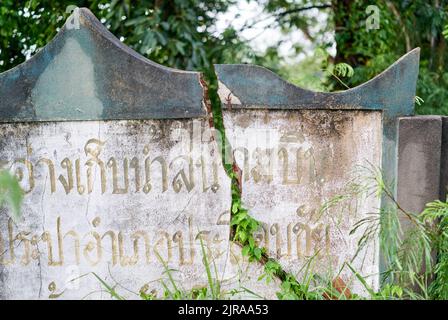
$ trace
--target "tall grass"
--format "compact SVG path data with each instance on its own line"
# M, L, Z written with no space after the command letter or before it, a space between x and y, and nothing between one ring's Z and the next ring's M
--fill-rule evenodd
M311 300L334 299L342 300L354 299L448 299L448 203L437 200L427 204L425 210L418 214L408 212L396 201L390 186L384 179L380 170L371 166L360 168L359 172L346 186L342 193L333 197L322 206L320 214L332 207L348 201L363 199L370 196L381 197L386 204L383 208L371 213L354 224L351 234L359 230L364 230L358 242L358 250L356 254L372 241L379 239L381 253L384 263L384 269L381 274L380 290L375 290L368 285L368 281L348 262L344 263L338 272L330 278L314 272L315 255L306 260L302 267L294 274L285 272L276 260L269 258L265 261L264 273L257 281L266 281L268 286L276 276L282 280L276 295L280 299ZM216 265L207 256L204 244L201 240L202 261L207 279L207 286L188 290L182 289L173 276L174 270L169 268L159 255L159 259L164 267L166 279L160 281L165 291L160 298L153 294L141 294L143 299L228 299L242 292L252 294L256 299L262 296L245 288L241 288L224 291L218 278ZM361 296L351 292L350 285L343 282L339 275L344 268L348 268L365 289L366 294ZM112 287L101 282L116 300L121 298ZM403 221L408 222L409 228L402 228Z
M375 195L383 199L383 207L376 212L369 213L367 217L360 220L354 225L351 235L361 227L364 231L358 243L358 251L379 236L380 253L384 262L380 285L381 290L374 292L366 284L358 273L350 267L357 277L364 285L372 299L400 298L405 299L448 299L448 203L437 200L428 204L422 213L414 213L406 211L401 204L397 202L391 187L392 183L385 180L380 169L371 166L363 167L364 176L359 176L346 187L349 191L335 198L344 200L363 195Z

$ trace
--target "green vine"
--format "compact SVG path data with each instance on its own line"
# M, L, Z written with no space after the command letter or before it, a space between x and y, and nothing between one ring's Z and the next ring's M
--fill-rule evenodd
M236 174L231 172L231 177L234 182L232 190L232 197L231 220L230 224L232 228L233 240L242 245L242 254L248 257L250 262L255 261L260 261L265 253L265 249L257 246L255 240L254 235L257 230L259 230L260 224L257 220L250 216L247 210L241 206L241 197L238 188L235 184Z
M264 268L264 273L258 278L258 282L264 279L268 284L275 279L280 279L280 291L276 293L278 298L288 300L294 299L309 300L322 300L324 296L320 289L312 289L311 284L315 284L316 275L305 271L305 282L299 282L294 275L285 271L278 261L267 255L266 248L258 246L255 240L255 234L261 227L261 223L249 215L248 210L243 207L241 201L241 194L239 185L239 175L235 172L231 172L230 176L232 180L232 193L231 226L233 235L232 240L238 243L242 246L242 255L248 258L249 262L257 261L262 263ZM331 288L331 285L325 287L324 291L328 291L327 287Z
M248 258L249 262L259 262L263 264L264 268L264 273L259 277L259 281L265 279L268 283L276 279L280 280L280 291L276 293L279 299L323 299L322 293L311 289L310 284L315 278L315 274L308 277L309 283L305 285L299 282L293 274L285 272L279 262L268 255L266 248L258 246L255 240L255 233L259 230L261 226L260 222L253 218L243 206L241 202L241 190L240 177L238 173L238 169L234 163L223 162L224 168L231 180L232 198L230 226L230 239L242 246L242 255ZM205 91L204 99L207 103L209 111L213 117L213 125L220 135L222 159L233 159L229 156L232 154L231 147L226 139L225 131L223 121L221 103L218 94L218 80L212 66L210 69L204 70L204 75L202 81Z

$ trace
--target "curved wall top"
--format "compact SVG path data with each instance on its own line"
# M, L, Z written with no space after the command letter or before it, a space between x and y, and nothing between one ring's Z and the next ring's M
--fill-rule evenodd
M365 111L380 111L382 117L379 135L382 136L378 157L381 161L375 164L380 166L387 185L392 185L394 194L396 193L398 134L398 117L414 115L414 101L419 65L419 48L416 48L402 57L383 72L368 82L349 90L331 93L315 92L300 88L289 83L270 71L260 66L248 65L214 65L219 83L219 88L218 92L222 103L224 118L224 124L230 129L239 126L241 114L247 115L246 119L254 119L260 116L260 110L288 110L291 117L290 123L282 122L284 130L297 125L293 119L297 119L295 112L305 109L318 111L323 110ZM251 192L255 194L254 199L263 198L253 185L243 186L243 201L252 199ZM375 123L365 123L364 134L374 134ZM353 131L353 147L361 140L362 133ZM373 146L368 145L357 151L368 155L372 153ZM389 205L391 200L384 196L381 200L381 207L385 208ZM380 269L385 270L385 262L381 261ZM320 130L317 124L310 124L315 126L316 133ZM296 203L295 201L286 202L286 204ZM277 192L283 196L285 192ZM278 215L285 214L278 211ZM327 158L321 161L329 161ZM270 192L274 194L271 187ZM330 162L336 160L332 158Z
M280 109L361 109L384 110L391 115L409 115L413 113L414 99L419 62L419 55L420 49L416 48L405 55L376 77L365 83L349 90L331 93L323 92L315 92L301 88L287 82L268 69L255 65L233 64L225 65L221 64L215 65L220 87L220 95L224 108L257 108Z
M222 64L214 65L219 83L219 95L221 99L224 112L229 112L233 109L267 109L272 110L317 109L340 110L372 110L383 111L383 136L382 167L385 178L389 181L396 181L397 151L397 133L398 117L414 115L414 102L419 66L419 60L420 48L416 48L406 54L379 75L363 84L348 90L330 93L324 92L315 92L298 87L282 79L274 73L265 68L254 65L231 64L227 65Z
M203 103L203 89L201 85L199 73L176 70L159 65L145 58L123 44L103 26L88 9L82 8L76 10L53 40L27 61L12 69L0 74L0 122L64 120L170 119L204 117L206 113ZM79 24L70 24L73 18L78 18Z

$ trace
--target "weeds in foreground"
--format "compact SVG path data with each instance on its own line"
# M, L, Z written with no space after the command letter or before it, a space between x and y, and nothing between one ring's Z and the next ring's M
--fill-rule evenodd
M341 269L345 267L349 268L367 292L367 296L361 296L351 293L346 284L337 276L331 281L311 272L310 264L314 258L312 257L297 274L302 273L302 278L299 282L296 276L284 271L279 262L266 256L265 251L261 248L262 257L255 254L254 244L250 241L252 232L256 222L251 225L251 218L244 209L241 209L238 201L234 202L236 209L232 207L233 219L239 228L234 240L242 242L247 249L243 252L254 260L264 260L265 273L259 280L265 278L268 282L275 277L282 281L277 297L281 299L419 299L448 299L448 202L436 201L428 203L424 211L419 214L406 211L395 198L392 185L385 180L380 169L370 165L360 168L354 178L346 186L344 192L332 198L321 207L320 214L335 206L352 201L362 201L371 196L382 198L382 208L357 222L350 233L352 235L359 230L364 230L358 242L358 250L355 256L369 243L379 237L380 249L384 270L381 275L380 290L376 291L369 286L365 278L361 275L348 263L344 264ZM239 222L245 219L249 222L240 227ZM240 234L242 229L247 233L243 238Z
M434 265L429 275L433 280L430 284L428 289L429 297L433 299L448 299L448 202L435 201L428 204L420 217L423 224L428 227L428 235L432 250L437 253Z
M139 293L140 298L144 300L163 300L167 299L172 300L217 300L226 299L243 294L247 297L262 299L263 297L245 287L235 288L228 290L224 290L221 284L222 280L218 276L218 270L213 257L209 257L207 250L202 238L199 238L201 248L202 260L207 281L206 285L189 289L185 289L178 280L176 280L175 274L178 270L170 268L167 262L156 252L156 255L164 270L163 273L164 278L159 279L158 281L162 288L162 294L158 295L156 290L149 291L149 286L144 286ZM110 294L111 298L119 300L126 299L116 291L116 287L109 284L97 275L93 273L103 287L106 292Z
M383 262L383 271L381 275L381 290L377 292L373 291L356 271L352 270L358 279L364 286L372 299L448 299L448 293L448 203L437 200L427 204L423 212L416 214L405 210L397 201L392 192L393 188L385 181L379 169L370 166L362 168L368 173L364 176L363 183L348 188L352 190L356 188L360 193L375 194L382 198L383 208L356 223L351 234L361 228L365 230L358 243L359 251L379 235L380 251Z
M363 180L355 179L347 184L345 192L332 198L322 206L321 213L333 206L361 197L374 195L383 198L383 208L356 223L351 233L361 229L365 230L358 243L359 251L379 234L381 253L386 268L382 275L381 290L374 291L363 277L348 263L343 266L348 267L364 287L369 296L364 297L351 293L349 287L338 277L330 281L312 272L311 265L314 257L308 260L300 271L301 281L297 281L297 276L284 271L279 262L268 257L264 248L260 248L256 245L253 234L259 227L259 223L251 217L238 200L238 195L234 194L236 199L233 203L231 224L234 228L234 239L243 245L242 253L252 261L260 261L264 263L264 273L258 280L265 280L268 284L275 278L280 279L281 283L276 296L280 299L365 299L448 299L448 203L439 200L428 203L424 211L419 214L408 212L396 201L391 188L384 180L379 169L366 167L368 174ZM140 291L139 296L144 300L163 299L223 299L245 293L261 299L260 295L246 288L233 289L226 292L222 290L214 260L208 260L202 239L200 239L204 266L207 279L207 286L185 290L178 284L173 275L176 270L170 269L166 263L158 256L164 267L164 273L168 279L160 280L163 290L163 296L159 297L153 292ZM8 172L0 171L0 205L7 203L11 208L12 218L17 221L20 217L20 206L23 195L17 180ZM92 273L112 297L119 300L125 299L117 292L115 287L108 284L95 273ZM410 227L403 230L403 221L407 221Z
M371 196L380 197L384 207L377 212L369 213L367 218L362 219L354 225L351 234L359 230L364 230L358 242L358 253L371 241L378 237L385 270L381 275L380 290L375 290L368 285L368 281L348 262L343 265L337 274L344 268L348 268L365 289L366 294L361 296L350 291L349 285L345 284L338 275L332 279L314 273L312 265L317 254L309 258L295 275L284 271L279 262L267 256L265 250L256 246L253 236L259 225L241 206L241 202L235 201L232 210L232 223L235 227L234 240L243 244L243 253L251 261L260 261L264 263L264 273L258 280L265 280L268 284L276 278L282 281L276 296L280 299L309 300L335 299L339 300L352 299L374 299L387 300L410 299L448 299L448 203L437 200L428 204L423 212L419 214L408 212L397 202L392 191L393 189L384 179L380 170L372 166L361 167L359 173L346 187L345 192L332 198L322 206L320 214L341 203L361 200ZM223 295L216 294L213 290L215 283L210 274L210 269L206 267L210 291L205 288L184 294L184 298L223 298ZM403 228L403 222L410 227ZM210 265L205 259L204 266ZM300 273L300 281L296 278Z

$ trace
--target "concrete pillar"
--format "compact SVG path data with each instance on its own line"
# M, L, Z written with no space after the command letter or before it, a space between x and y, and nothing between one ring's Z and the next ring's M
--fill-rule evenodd
M444 201L447 199L448 183L448 117L443 116L442 119L442 137L441 152L440 171L441 169L440 178L440 199Z
M398 158L397 193L397 200L404 210L417 214L421 212L427 203L439 199L440 195L440 188L442 140L442 116L414 116L401 118L399 120ZM405 230L408 224L407 221L402 221ZM445 151L448 152L448 142L446 142Z

